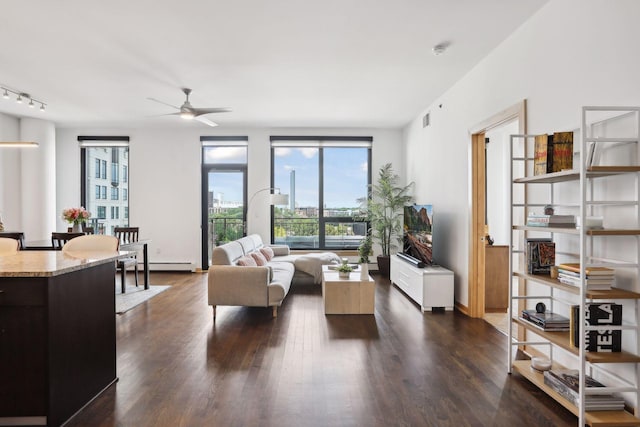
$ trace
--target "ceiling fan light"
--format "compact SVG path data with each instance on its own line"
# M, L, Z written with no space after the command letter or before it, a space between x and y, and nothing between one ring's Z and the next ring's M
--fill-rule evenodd
M181 112L180 115L180 117L186 120L190 120L194 118L195 117L193 113L189 112Z

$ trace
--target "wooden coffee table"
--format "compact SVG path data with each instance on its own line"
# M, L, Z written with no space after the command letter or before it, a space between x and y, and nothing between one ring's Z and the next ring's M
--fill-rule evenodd
M330 270L328 265L324 265L322 275L322 291L324 308L325 314L374 314L375 296L375 281L368 275L365 281L360 280L360 271L358 270L351 272L349 278L340 278L338 272L334 270Z

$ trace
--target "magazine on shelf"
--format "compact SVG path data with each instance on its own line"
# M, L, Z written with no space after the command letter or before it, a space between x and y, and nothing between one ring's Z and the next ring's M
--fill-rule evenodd
M579 388L580 380L578 370L556 370L544 371L544 383L564 397L576 406L579 404ZM624 409L624 400L619 396L612 393L607 393L603 394L584 394L585 404L585 409L589 411L602 410L620 410ZM588 375L585 375L585 381L587 388L597 388L606 386Z
M601 303L587 303L585 307L585 324L592 326L610 325L614 326L618 326L622 325L622 305L608 302ZM591 352L622 352L621 344L622 330L601 330L586 331L585 339L586 351ZM571 308L571 323L570 342L574 347L579 348L580 329L579 326L579 305L573 305Z
M570 331L570 319L555 313L549 312L540 313L535 310L522 310L521 319L545 331Z

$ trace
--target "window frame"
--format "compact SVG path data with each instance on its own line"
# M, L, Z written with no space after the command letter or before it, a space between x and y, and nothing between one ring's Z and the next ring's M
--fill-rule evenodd
M271 187L275 189L275 149L283 147L299 148L310 147L318 148L318 217L318 247L312 250L337 250L337 247L326 247L326 223L351 223L356 222L353 217L324 217L324 148L366 148L368 168L367 173L367 186L366 197L368 197L372 182L372 151L373 137L335 136L270 136L271 146ZM271 219L270 224L271 242L275 242L275 207L270 205L270 213ZM366 221L362 221L366 226L367 231L371 225ZM309 249L307 248L297 248L292 246L291 249ZM350 247L344 249L348 250L357 249Z

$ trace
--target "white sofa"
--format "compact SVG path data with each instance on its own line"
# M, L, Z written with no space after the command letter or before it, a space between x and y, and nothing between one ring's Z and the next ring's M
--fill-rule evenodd
M260 236L253 234L214 248L212 255L212 263L208 272L208 304L213 306L213 315L215 320L217 305L273 307L273 317L277 317L277 307L281 305L290 288L292 282L299 283L321 283L321 264L335 264L340 262L339 257L335 254L328 252L299 255L292 255L288 246L284 245L267 245L274 251L274 257L264 266L240 266L237 261L265 247Z

